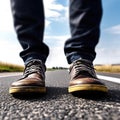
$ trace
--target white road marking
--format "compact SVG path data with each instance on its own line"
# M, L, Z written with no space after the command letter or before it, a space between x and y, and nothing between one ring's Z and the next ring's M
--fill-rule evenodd
M11 72L13 73L7 72L9 73L0 73L0 78L7 77L15 76L22 75L22 72Z
M113 82L118 83L120 83L120 78L111 77L99 75L96 76L100 79L101 79Z

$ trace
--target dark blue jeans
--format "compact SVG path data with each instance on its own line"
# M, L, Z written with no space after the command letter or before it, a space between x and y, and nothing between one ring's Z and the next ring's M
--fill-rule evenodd
M84 59L92 61L94 60L96 55L95 50L96 44L98 43L100 31L100 24L102 13L102 9L101 0L70 0L70 8L69 6L70 14L70 22L71 38L66 41L65 44L64 51L69 64L73 62L74 60L79 59ZM23 50L20 54L20 55L25 63L26 63L33 59L39 59L45 62L47 58L49 53L49 49L47 45L43 42L44 30L44 13L43 4L42 0L11 0L11 6L14 20L14 24L18 39L23 49Z

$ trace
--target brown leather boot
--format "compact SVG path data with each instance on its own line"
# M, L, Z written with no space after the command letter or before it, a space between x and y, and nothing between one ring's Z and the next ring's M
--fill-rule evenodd
M85 93L94 92L99 93L97 92L101 93L99 92L103 93L107 93L108 89L107 88L96 76L96 74L94 70L93 65L92 63L86 60L78 60L74 61L71 65L69 71L70 69L70 76L71 78L68 90L69 93L75 93L73 92L83 93L81 92Z
M9 93L12 94L24 94L39 93L44 93L46 92L45 81L45 72L46 68L44 64L39 60L35 60L37 59L30 61L25 67L24 73L22 78L17 81L12 83L11 87L9 89Z

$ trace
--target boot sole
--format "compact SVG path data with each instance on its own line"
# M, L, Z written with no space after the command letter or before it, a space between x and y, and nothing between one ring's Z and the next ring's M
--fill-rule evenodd
M37 86L39 87L33 86L24 86L20 87L10 87L9 92L11 94L25 94L38 93L46 93L46 87L41 87Z
M89 91L93 92L91 91L96 92L100 92L107 93L108 91L107 87L103 85L91 84L93 85L89 84L85 84L83 85L79 85L69 86L68 91L69 93L78 92L87 91L85 92Z

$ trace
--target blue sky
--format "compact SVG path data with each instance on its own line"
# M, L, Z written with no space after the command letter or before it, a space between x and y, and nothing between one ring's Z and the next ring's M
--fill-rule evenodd
M45 9L46 23L44 40L46 44L50 47L50 54L47 60L46 64L48 67L59 66L68 66L64 53L63 49L65 40L69 38L70 37L70 33L68 15L68 8L69 0L44 0ZM103 17L101 24L101 35L99 43L96 48L97 55L95 60L94 63L97 64L105 64L120 63L120 17L119 13L120 9L120 0L103 0L103 8L104 12ZM0 61L17 64L23 65L23 60L19 57L19 53L22 49L16 38L16 34L13 27L13 21L11 13L10 4L11 3L7 0L3 0L5 1L0 1L0 14L1 18L0 27Z

